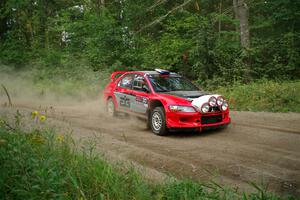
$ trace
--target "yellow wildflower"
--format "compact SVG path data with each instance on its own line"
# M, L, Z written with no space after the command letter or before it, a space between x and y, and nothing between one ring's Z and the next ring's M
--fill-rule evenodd
M32 119L33 118L34 118L39 114L38 111L35 111L31 112Z
M46 116L45 115L41 115L39 119L40 119L41 122L44 122L46 120Z
M63 142L65 138L64 137L63 135L58 135L56 138L57 141L59 142Z

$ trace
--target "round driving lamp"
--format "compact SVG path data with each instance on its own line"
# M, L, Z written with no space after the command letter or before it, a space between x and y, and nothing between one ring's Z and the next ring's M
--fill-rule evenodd
M203 113L207 113L209 111L210 107L208 103L204 103L201 108L201 112Z
M220 95L217 99L217 104L218 106L222 106L223 102L224 102L224 98L221 96Z
M217 102L217 100L213 95L211 98L210 96L209 102L208 102L211 107L212 107L216 106Z
M225 101L224 101L221 107L222 111L226 111L228 108L228 103Z

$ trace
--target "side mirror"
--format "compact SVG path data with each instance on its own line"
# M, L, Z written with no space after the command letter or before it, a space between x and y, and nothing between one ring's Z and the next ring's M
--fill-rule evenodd
M147 85L143 85L142 88L143 91L147 93L150 93L150 91Z

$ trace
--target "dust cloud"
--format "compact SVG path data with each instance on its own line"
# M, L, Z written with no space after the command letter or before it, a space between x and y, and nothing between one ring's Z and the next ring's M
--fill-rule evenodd
M46 105L50 104L57 105L72 105L81 103L85 102L94 101L101 98L101 94L102 92L100 88L93 89L96 88L92 84L90 88L77 88L78 82L66 81L62 80L56 81L48 81L41 80L43 81L36 80L36 74L39 73L36 69L28 70L11 70L7 67L0 65L0 105L8 105L8 98L3 87L4 86L7 90L10 97L14 105L22 104L41 105ZM94 93L87 94L87 90Z
M105 102L103 101L102 90L100 87L92 90L89 88L86 89L94 92L87 94L84 88L78 89L75 92L63 91L59 84L64 84L64 82L59 82L57 86L48 88L43 82L42 86L39 81L34 80L34 77L37 72L33 70L29 71L2 70L0 66L0 109L9 108L9 102L3 86L7 89L12 102L13 108L12 110L25 108L32 111L37 110L51 117L58 118L63 118L63 119L76 117L78 120L83 119L90 119L91 123L106 122L103 128L107 129L120 128L125 131L135 129L143 130L146 129L146 123L143 121L134 117L130 117L126 115L121 115L116 118L111 118L107 116ZM59 91L55 91L57 87Z

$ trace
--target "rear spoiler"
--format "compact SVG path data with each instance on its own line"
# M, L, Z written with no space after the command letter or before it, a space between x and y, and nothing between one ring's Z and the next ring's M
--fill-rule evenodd
M111 78L111 82L113 82L119 77L123 74L127 72L128 71L115 71L117 72L113 72L110 77Z

